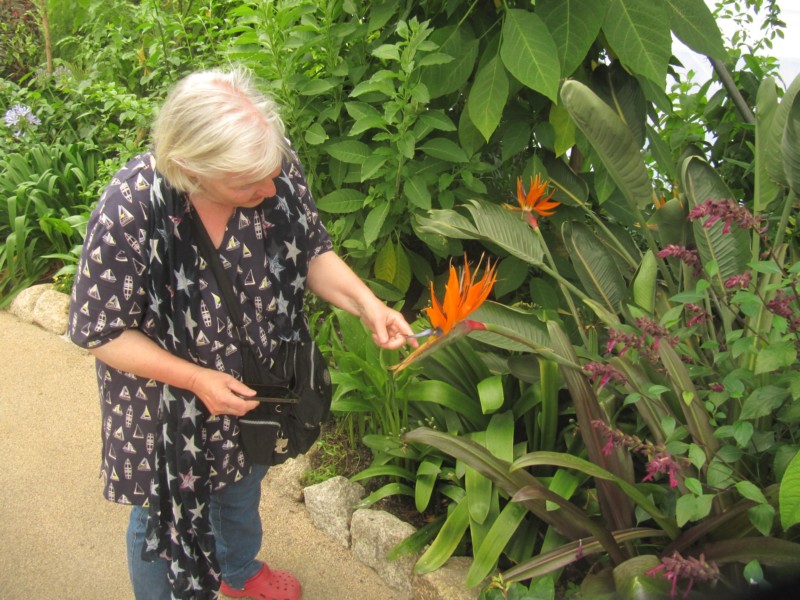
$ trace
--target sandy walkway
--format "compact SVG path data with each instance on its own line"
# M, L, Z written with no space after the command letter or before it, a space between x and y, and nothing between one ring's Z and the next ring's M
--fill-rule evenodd
M65 340L0 310L0 532L0 600L25 600L36 598L130 600L124 548L128 509L103 500L99 478L100 440L99 410L92 357ZM303 506L267 488L261 505L266 538L260 557L274 567L292 570L304 584L304 600L397 600L400 596L387 588L372 570L351 558L350 552L337 545L312 525Z

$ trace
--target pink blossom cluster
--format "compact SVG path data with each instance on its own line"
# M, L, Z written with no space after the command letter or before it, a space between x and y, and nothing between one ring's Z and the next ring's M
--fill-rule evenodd
M687 459L676 458L661 445L657 445L650 441L643 441L639 437L627 434L618 429L613 428L602 420L596 419L592 421L592 426L606 437L606 443L602 450L604 455L609 456L614 448L623 448L633 453L639 453L649 458L646 466L647 474L642 481L652 481L657 474L668 474L670 487L673 488L678 486L677 476L681 471L684 464L688 464Z
M706 561L703 553L698 557L683 557L676 551L670 556L661 558L662 564L644 573L649 576L662 572L664 577L672 582L670 597L675 597L677 593L677 586L680 579L689 580L686 589L683 593L683 598L688 598L695 581L708 582L713 588L721 576L718 565L713 561Z
M778 290L774 298L766 304L767 308L773 313L786 319L788 323L790 331L794 333L800 330L800 317L797 313L794 305L798 299L798 295L794 294L789 294L782 290Z
M693 267L695 276L699 275L701 271L700 259L698 251L695 249L688 249L682 245L670 244L657 253L659 258L666 258L671 257L676 258L688 266Z
M618 346L622 346L617 355L622 356L631 348L638 350L645 358L653 364L657 364L659 360L658 350L661 340L665 339L670 346L675 347L678 343L678 336L670 336L667 329L655 321L646 317L635 318L635 325L641 330L641 334L627 333L613 329L609 330L609 338L606 345L606 353L610 355Z
M758 219L755 218L746 207L737 203L730 199L724 199L714 200L710 199L696 206L689 213L689 220L697 220L705 217L709 218L703 223L703 227L710 228L718 221L724 221L723 233L729 233L731 225L734 223L743 229L758 229L760 224Z
M596 362L591 362L583 365L582 369L588 374L589 379L593 382L599 381L600 389L610 382L614 382L623 385L628 382L624 374L612 366L604 363Z

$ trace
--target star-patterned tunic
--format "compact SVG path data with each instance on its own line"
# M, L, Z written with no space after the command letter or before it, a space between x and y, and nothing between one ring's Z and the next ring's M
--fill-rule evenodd
M189 341L188 353L199 364L240 377L241 362L236 331L227 314L216 281L190 239L181 239L179 224L182 217L169 216L170 223L154 223L154 179L158 185L154 156L147 152L133 159L115 175L91 216L73 289L68 332L77 345L91 349L114 339L127 329L138 329L160 345L169 348L167 336L176 337L175 327L184 327L180 337ZM276 338L298 339L307 333L302 303L309 260L333 248L329 236L320 220L296 155L284 163L281 175L275 179L277 194L255 208L235 208L226 230L218 254L241 302L247 334L262 356L268 356ZM117 503L147 505L154 473L160 402L172 393L164 384L111 368L98 359L96 366L102 412L102 473L106 498ZM185 439L188 452L204 452L209 463L212 490L217 490L249 473L249 467L239 446L237 417L207 415L200 436L205 445L202 449ZM173 242L200 264L196 279L189 278L180 263L162 287L149 280L153 265L170 269L170 253L163 248ZM158 328L164 321L165 305L174 306L175 294L199 294L177 318L168 320L166 333ZM183 418L204 419L199 398L185 403ZM273 225L286 222L299 224L299 228Z

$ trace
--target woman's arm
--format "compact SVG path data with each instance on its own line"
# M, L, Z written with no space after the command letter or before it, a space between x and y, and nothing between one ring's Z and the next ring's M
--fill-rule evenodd
M180 388L189 390L199 397L213 415L222 414L241 416L257 406L259 402L242 400L239 395L252 396L256 392L228 374L200 366L176 356L161 347L139 330L127 329L111 341L89 350L92 355L113 368Z
M329 251L310 260L308 276L308 287L316 295L330 303L361 318L371 331L374 342L379 346L388 349L397 349L408 341L407 336L413 334L412 329L400 313L386 306L344 262L335 252ZM411 343L416 346L416 340L412 339Z

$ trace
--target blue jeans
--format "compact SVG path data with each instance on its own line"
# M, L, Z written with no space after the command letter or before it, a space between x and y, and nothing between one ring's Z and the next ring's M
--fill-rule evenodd
M252 464L250 475L212 495L210 503L210 517L216 543L216 555L224 582L232 587L242 589L246 581L260 570L262 563L256 560L261 544L263 531L258 508L261 494L261 483L269 467ZM142 559L148 513L148 509L133 505L126 537L129 573L136 600L165 600L171 598L171 590L167 576L169 565L168 561L161 559L149 562Z

